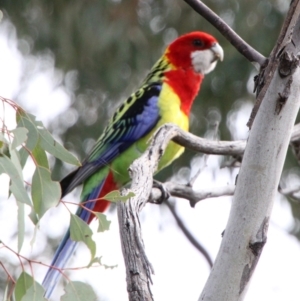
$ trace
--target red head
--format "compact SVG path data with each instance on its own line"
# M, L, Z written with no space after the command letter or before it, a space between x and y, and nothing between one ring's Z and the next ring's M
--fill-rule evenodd
M213 70L215 67L218 59L223 60L223 50L214 37L206 33L202 32L192 32L179 37L170 44L166 50L165 54L172 65L176 68L188 69L193 68L196 73L205 74Z
M204 32L191 32L180 37L170 44L166 50L164 55L172 66L170 71L165 72L165 81L174 91L180 98L181 102L181 109L187 116L189 113L193 102L199 90L204 75L212 71L215 67L218 59L222 60L224 55L223 50L214 37Z

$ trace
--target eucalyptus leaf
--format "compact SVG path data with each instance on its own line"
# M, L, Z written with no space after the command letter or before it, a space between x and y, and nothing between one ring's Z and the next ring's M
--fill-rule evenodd
M96 257L91 261L87 267L89 268L90 267L95 263L99 263L98 264L106 269L113 269L119 266L117 264L115 265L107 265L102 263L102 256L100 257Z
M26 148L29 150L33 150L33 149L36 145L38 141L38 132L37 127L33 119L31 118L29 118L28 114L24 114L26 113L23 114L17 115L17 119L18 125L17 123L17 128L24 128L28 130L27 136L28 138L26 142Z
M32 204L27 192L24 186L23 176L17 163L16 165L15 165L10 158L4 155L0 157L0 174L5 173L10 177L11 181L10 191L14 194L15 198L20 202L24 203L30 206L32 206Z
M47 156L45 150L43 148L42 149L38 143L34 149L33 148L32 154L35 161L37 165L41 166L39 167L45 167L43 168L49 169L49 165Z
M108 220L106 215L100 212L96 212L94 213L98 219L98 227L97 232L103 232L107 230L109 230L109 228L111 223L112 222Z
M127 195L123 196L121 195L119 190L114 190L105 195L102 199L104 199L111 202L121 202L119 201L125 202L130 198L135 196L136 195L132 192L129 192Z
M27 140L28 136L28 132L29 132L26 128L22 127L20 127L10 131L14 134L14 138L11 145L11 149L14 149L19 146Z
M54 139L50 133L44 128L38 128L38 132L40 136L40 144L43 149L57 158L63 161L64 162L72 164L80 167L80 163L78 159L72 154L68 151L59 143L55 140Z
M28 138L25 145L25 148L21 148L19 151L21 166L24 167L27 159L29 155L29 151L32 151L35 147L38 142L39 135L35 124L34 123L30 118L23 114L18 114L17 112L17 117L18 127L23 127L27 129L28 131Z
M38 301L47 300L44 296L44 290L42 286L37 282L34 282L32 286L29 287L25 294L22 298L21 301Z
M27 290L33 285L34 281L34 279L27 273L23 271L18 278L16 283L14 292L16 301L21 301L23 297L24 296L25 296Z
M48 209L57 205L60 199L61 191L59 182L52 181L50 171L42 166L37 166L32 179L32 183L31 192L34 208L37 215L41 218Z
M91 286L85 283L78 281L70 281L66 287L65 288L65 294L61 297L61 301L94 301L98 299L96 295Z
M18 240L18 251L19 253L21 249L24 241L25 233L25 207L24 203L17 201L17 205L18 209L17 214L17 218L18 222L17 226L18 232L17 230Z
M92 261L95 256L96 252L96 245L93 239L92 238L93 233L92 231L86 222L85 222L79 217L77 215L71 214L70 229L70 236L73 241L77 241L77 242L81 241L84 242L89 249L91 253L91 259Z

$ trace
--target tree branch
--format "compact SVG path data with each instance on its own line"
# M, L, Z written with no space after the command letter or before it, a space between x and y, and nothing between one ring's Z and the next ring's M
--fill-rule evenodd
M222 141L208 140L197 136L185 131L181 129L177 126L169 123L162 126L159 130L163 132L164 135L166 135L166 139L171 139L175 142L192 150L203 153L207 154L224 155L234 156L243 154L246 145L246 141L242 140L238 141ZM155 134L153 141L156 139Z
M136 195L124 203L119 202L117 206L120 231L121 244L125 262L127 279L127 289L130 301L137 300L153 300L150 285L152 283L151 278L152 267L146 255L142 238L141 229L138 215L148 200L151 192L153 180L153 175L157 169L157 165L168 144L171 139L194 150L201 151L207 153L220 154L225 153L234 155L243 153L246 141L240 141L232 143L227 141L223 142L205 140L182 130L178 127L172 124L165 124L157 130L153 137L149 146L143 155L132 163L129 169L129 173L132 181L130 190ZM174 194L180 195L180 187L174 190ZM197 198L202 196L196 194ZM128 194L124 189L123 193Z
M208 198L212 198L224 196L230 196L234 194L235 186L233 185L229 185L222 187L211 188L209 189L204 188L200 190L196 191L191 187L187 185L184 185L171 182L167 182L163 184L168 193L172 196L182 198L189 200L191 207L195 207L196 204L200 201ZM162 196L161 190L157 188L152 188L150 198L150 202L154 203L158 203Z
M134 161L129 170L130 176L132 178L131 191L136 195L125 203L118 203L118 215L122 248L125 262L127 278L127 288L130 301L143 300L153 300L150 286L153 269L146 255L142 238L141 229L138 215L148 200L151 194L152 201L160 198L161 194L160 190L156 188L152 189L153 177L157 167L158 162L170 140L172 140L186 147L199 152L223 155L243 155L247 141L212 141L201 138L182 130L178 127L172 124L166 124L159 128L153 137L149 146L144 154L138 159ZM192 206L202 199L210 197L216 197L224 195L232 195L234 191L234 186L230 186L215 188L213 191L203 190L196 192L190 187L168 182L164 184L171 195L189 199ZM292 138L296 139L298 130L296 126L294 137ZM126 195L126 189L122 192Z
M256 63L260 66L264 65L266 58L251 46L245 41L235 32L216 14L210 9L202 2L198 0L183 0L187 3L197 12L204 18L220 31L220 32L239 52L248 60L252 63Z
M194 135L188 132L183 131L175 125L171 124L163 124L164 131L173 131L176 133L172 140L194 151L209 154L215 154L227 156L243 156L246 145L246 141L241 140L239 141L220 141L208 140ZM168 193L172 196L182 198L189 200L191 207L194 207L200 201L208 198L212 198L224 196L234 195L235 185L229 185L222 187L216 187L212 189L203 188L200 190L195 191L190 185L186 185L175 183L170 181L163 184ZM291 137L290 142L296 157L300 162L300 123L294 126ZM149 202L157 204L162 197L162 193L160 189L153 187L149 198Z
M299 10L298 3L299 5L299 0L291 1L290 7L284 22L278 39L275 46L272 51L269 57L266 65L261 68L260 73L255 78L255 86L254 93L256 90L257 99L255 104L252 110L247 126L251 129L252 124L258 111L262 101L274 75L274 74L278 67L279 62L278 55L285 47L290 41L291 35L296 22L295 19L298 14L297 10Z
M154 273L152 266L147 257L144 249L144 245L142 237L140 224L138 214L144 205L143 198L139 199L139 193L135 189L133 184L132 188L136 195L125 203L121 202L117 203L118 216L120 233L122 250L126 268L126 276L128 296L130 301L138 301L142 300L149 301L153 300L150 284L152 284L151 273ZM125 189L122 193L126 194Z
M185 225L181 219L178 215L173 205L167 200L165 203L169 209L177 223L178 227L179 227L186 237L190 242L204 257L208 263L210 267L211 269L213 265L213 262L209 254L206 250L195 238L190 232Z
M243 158L228 222L221 246L212 271L203 290L199 300L204 301L212 300L217 301L229 301L243 300L250 280L254 271L267 238L269 219L277 190L293 127L300 105L300 74L298 52L297 48L300 44L300 39L287 40L287 46L275 53L278 62L265 92L261 106L254 121ZM297 7L297 20L300 16L300 5L298 0ZM293 25L284 38L291 37ZM293 47L289 44L297 45Z
M138 301L142 300L149 301L153 300L150 285L152 283L151 279L152 267L146 255L142 238L140 223L138 214L147 202L152 188L153 179L153 175L157 168L157 165L172 136L167 139L163 133L159 129L156 133L154 138L145 153L138 159L133 162L129 169L129 174L132 180L131 185L131 190L135 195L125 203L119 202L117 205L120 234L122 249L125 263L127 280L127 289L130 301ZM122 193L126 194L125 189Z

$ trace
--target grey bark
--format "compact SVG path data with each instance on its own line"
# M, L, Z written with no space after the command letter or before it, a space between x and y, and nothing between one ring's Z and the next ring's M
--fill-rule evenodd
M277 190L287 150L300 103L300 76L298 50L300 43L299 37L300 13L299 1L294 1L294 13L291 23L285 28L284 37L280 37L282 44L276 47L270 60L271 67L266 69L273 71L265 75L268 82L264 83L262 101L253 123L239 175L228 222L219 252L210 275L199 300L229 301L242 300L244 296L251 277L254 271L267 238L267 230L272 207Z
M257 80L258 104L249 124L251 128L250 136L244 153L246 142L221 142L211 141L207 145L203 139L182 131L176 127L168 124L160 128L155 135L148 149L143 156L134 162L130 169L132 180L131 190L136 195L127 202L118 204L118 213L122 246L126 268L129 300L154 300L150 288L152 267L146 255L142 239L140 223L138 215L148 200L150 195L153 180L152 176L156 169L157 163L163 152L168 142L172 139L176 142L194 150L206 153L244 155L229 219L219 253L211 273L199 300L228 301L242 300L267 238L268 223L274 199L276 195L285 157L300 104L300 76L298 55L300 26L299 16L300 10L299 0L294 0L292 4L277 44ZM195 192L189 191L190 202L195 202ZM185 188L180 193L183 198L183 192ZM174 188L173 193L177 194Z

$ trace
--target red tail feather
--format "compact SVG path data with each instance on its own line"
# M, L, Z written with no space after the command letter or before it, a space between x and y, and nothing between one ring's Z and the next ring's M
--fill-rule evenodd
M115 182L113 176L112 172L110 172L106 179L103 187L99 195L98 194L98 198L102 198L103 197L110 192L114 190L118 189L118 187ZM109 206L110 202L103 199L104 200L99 200L97 201L93 210L93 211L98 212L104 212ZM88 224L92 221L95 216L92 214L89 219Z

